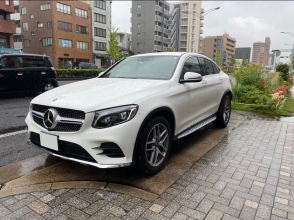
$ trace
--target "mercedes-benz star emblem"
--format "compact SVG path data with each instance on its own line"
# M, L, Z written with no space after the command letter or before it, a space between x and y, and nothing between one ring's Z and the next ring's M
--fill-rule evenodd
M55 109L51 108L49 109L44 113L43 122L44 126L48 129L52 129L56 127L58 123L57 121L56 123L56 119L58 115L58 113Z

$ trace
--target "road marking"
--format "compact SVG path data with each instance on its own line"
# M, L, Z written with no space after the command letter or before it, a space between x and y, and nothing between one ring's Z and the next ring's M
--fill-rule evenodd
M0 138L11 136L23 133L26 133L28 131L26 130L20 130L22 131L13 132L0 135Z

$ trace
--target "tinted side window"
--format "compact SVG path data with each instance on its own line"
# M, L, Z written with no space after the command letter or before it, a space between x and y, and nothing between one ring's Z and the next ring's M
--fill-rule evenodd
M216 64L212 63L214 70L215 73L220 73L220 69Z
M45 67L53 67L52 62L51 64L50 58L46 57L44 57L44 61Z
M193 72L201 74L201 70L199 62L197 58L198 57L191 57L187 59L183 67L181 75L183 77L186 72Z
M21 57L17 57L9 56L10 57L5 57L1 58L0 63L2 66L2 68L6 69L17 68L21 68L22 66L22 59Z
M45 67L44 61L42 57L23 57L23 67Z
M207 75L214 74L214 70L212 64L209 60L205 59L203 59L204 63L203 68L204 66L203 70L204 68L205 75Z

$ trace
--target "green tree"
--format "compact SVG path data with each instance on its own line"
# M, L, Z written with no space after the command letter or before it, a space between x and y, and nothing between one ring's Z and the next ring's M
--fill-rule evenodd
M228 65L233 66L234 66L236 62L235 58L235 54L234 56L233 54L230 60L230 64Z
M241 64L241 66L246 66L248 63L244 57L243 58Z
M221 64L221 57L219 49L216 53L216 64L220 66Z
M113 60L113 62L115 62L121 59L123 56L119 47L119 43L117 39L117 34L118 28L112 27L110 28L112 29L108 29L109 31L109 35L108 35L110 40L108 42L109 46L110 47L106 49L106 55L105 55L107 58L111 56Z
M283 80L287 81L289 80L289 76L288 72L289 72L290 65L286 63L278 63L276 66L276 71L281 73L281 78L282 76Z
M168 50L166 51L170 52L174 52L174 48L168 48Z

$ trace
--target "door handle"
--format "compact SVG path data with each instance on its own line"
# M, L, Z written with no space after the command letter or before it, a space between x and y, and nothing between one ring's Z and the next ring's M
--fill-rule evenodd
M17 75L21 76L22 75L24 74L22 73L17 73Z
M41 74L46 74L46 72L41 72Z

